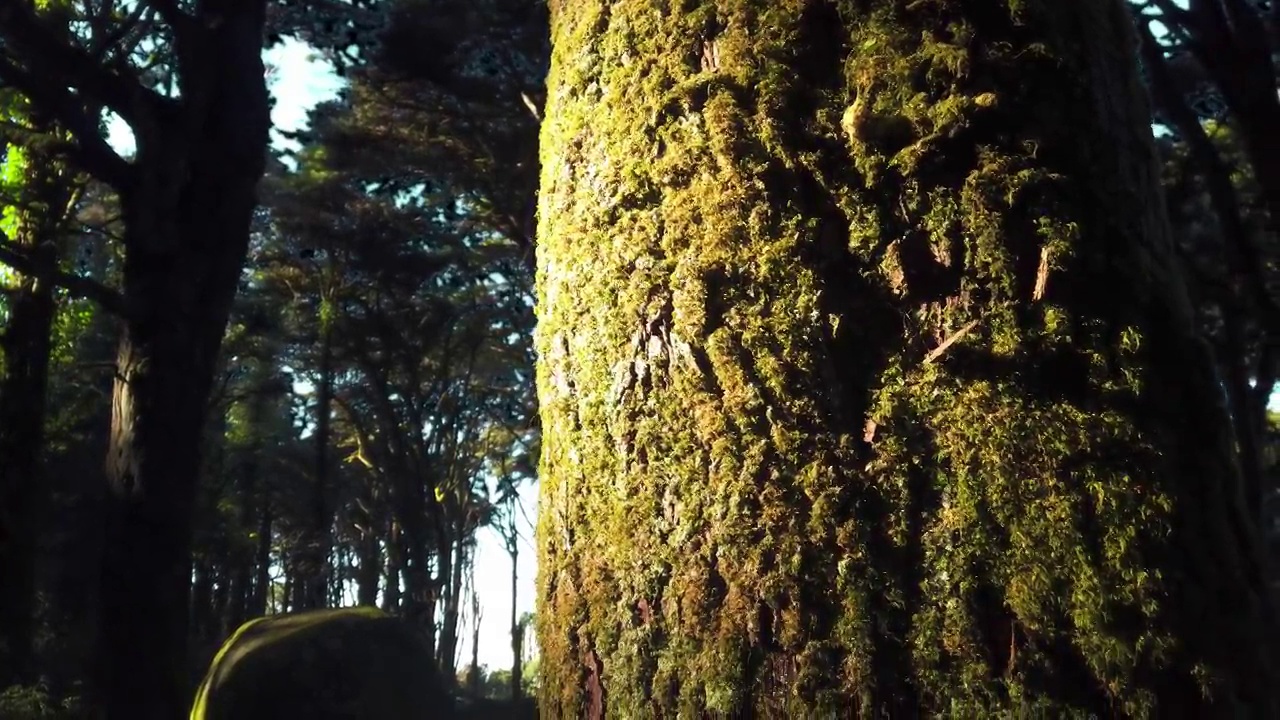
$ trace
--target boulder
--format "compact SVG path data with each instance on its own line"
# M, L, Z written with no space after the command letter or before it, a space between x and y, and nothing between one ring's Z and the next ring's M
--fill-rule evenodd
M431 649L413 628L375 608L360 607L276 615L249 621L235 632L216 655L197 692L189 720L279 720L283 718L306 718L316 720L420 720L449 717L449 705L435 675Z

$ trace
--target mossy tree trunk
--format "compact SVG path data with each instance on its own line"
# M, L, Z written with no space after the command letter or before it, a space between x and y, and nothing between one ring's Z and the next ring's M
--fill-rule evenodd
M1207 348L1195 335L1163 212L1129 18L1120 0L923 2L552 0L553 57L543 137L539 240L538 381L544 432L538 617L543 711L550 717L773 717L981 715L1000 709L1141 716L1172 708L1193 715L1273 712L1272 618L1242 501L1226 412Z

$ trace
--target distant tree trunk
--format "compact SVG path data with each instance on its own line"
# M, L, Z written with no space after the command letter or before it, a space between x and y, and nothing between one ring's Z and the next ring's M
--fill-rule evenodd
M1057 3L732 0L713 4L551 0L553 57L542 137L537 337L543 440L539 542L540 711L550 717L797 717L1275 715L1274 617L1265 596L1256 535L1244 509L1228 416L1208 348L1196 334L1162 204L1130 19L1120 0Z
M213 577L207 560L202 557L197 557L194 562L192 589L190 595L191 608L190 612L191 624L191 635L198 638L209 639L212 620Z
M1230 0L1224 3L1197 2L1182 18L1170 18L1174 27L1183 26L1193 40L1188 44L1195 57L1206 69L1230 110L1229 122L1237 131L1269 217L1269 228L1274 233L1280 233L1280 134L1274 129L1280 126L1280 98L1277 93L1276 53L1280 53L1280 38L1274 26L1269 33L1263 10L1240 0ZM1279 17L1272 2L1272 19Z
M482 694L482 672L479 661L480 628L483 616L479 595L474 584L474 567L472 567L472 584L470 593L472 620L471 668L470 685L471 696L479 698Z
M7 289L3 299L7 312L7 324L0 328L0 687L32 682L35 669L32 648L35 619L35 559L38 534L43 530L38 520L49 497L40 473L46 417L46 395L55 309L52 283L31 275L20 275L17 282ZM67 170L42 153L26 156L21 200L30 206L18 210L11 245L24 251L32 264L47 268L57 267L59 239L74 191L74 180Z
M379 586L379 580L385 570L379 538L374 526L370 525L361 536L359 543L359 550L358 565L356 573L358 604L364 606L376 606Z
M269 609L272 587L272 579L270 570L273 526L273 513L269 496L263 491L259 520L257 544L254 565L256 576L254 582L254 590L248 610L250 617L265 615Z
M206 638L219 639L234 631L235 627L227 627L228 609L230 598L231 585L226 553L220 551L213 565L213 591L211 599L209 624L206 629Z
M314 437L314 481L311 490L311 515L307 543L300 564L300 610L325 608L329 574L330 528L332 517L327 501L329 478L329 452L333 380L333 351L332 322L325 309L321 313L319 376L317 385L316 426Z
M242 535L231 539L230 567L228 572L231 586L231 590L224 622L231 632L249 619L248 609L252 601L255 546L250 539ZM239 511L239 521L243 533L249 533L249 528L253 528L259 515L257 486L259 471L258 454L261 450L260 443L255 441L249 450L247 460L241 468L235 483L240 504ZM252 418L254 411L250 409L250 427L254 427Z
M451 677L455 675L457 670L459 643L459 627L463 594L463 582L467 565L467 534L456 528L453 536L455 540L445 543L442 548L437 581L442 605L442 615L438 655L441 671Z
M383 609L390 613L398 613L401 609L401 580L404 574L405 564L405 551L401 528L398 522L393 519L390 525L390 531L386 542L387 550L387 559L384 576L385 580L385 589L383 595Z
M1223 334L1226 347L1218 362L1228 397L1239 454L1246 505L1252 517L1262 526L1266 483L1262 454L1267 404L1273 383L1267 383L1270 350L1264 350L1260 374L1251 372L1243 326L1246 316L1258 320L1264 349L1272 346L1280 336L1280 308L1268 287L1266 267L1246 225L1230 168L1180 91L1163 52L1144 19L1138 25L1140 55L1146 70L1153 100L1185 144L1202 178L1223 239L1222 254L1230 278L1223 302ZM1254 381L1262 386L1261 398L1255 396ZM1270 68L1257 71L1270 76ZM1267 112L1260 106L1254 111ZM1265 162L1254 157L1253 163Z
M511 678L511 698L516 701L520 700L522 695L522 662L524 627L519 621L517 606L519 585L518 578L519 535L515 519L515 503L518 501L513 498L510 518L509 533L506 538L508 552L511 559L511 598L510 631L512 655Z
M262 3L245 0L224 3L226 13L205 25L205 19L181 25L179 52L189 49L203 66L183 83L182 104L150 115L154 125L137 127L136 181L121 188L126 250L123 272L125 316L119 343L107 469L106 530L101 595L103 706L108 720L168 720L184 714L189 700L186 669L193 510L198 481L200 445L215 364L248 245L250 222L256 203L256 187L264 168L270 115L261 54L264 17Z

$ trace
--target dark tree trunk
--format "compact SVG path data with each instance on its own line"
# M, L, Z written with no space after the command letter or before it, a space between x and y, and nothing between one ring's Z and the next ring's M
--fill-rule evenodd
M1231 111L1229 122L1235 127L1261 193L1269 217L1271 233L1280 233L1280 131L1280 97L1277 93L1276 53L1280 53L1280 37L1270 37L1261 11L1246 7L1240 0L1230 0L1223 5L1237 5L1226 11L1216 2L1194 2L1188 26L1195 41L1190 44L1196 57L1209 72Z
M252 598L249 605L248 612L250 617L266 615L268 609L272 587L272 582L270 570L273 526L273 513L269 496L263 492L259 516L258 535L253 566L255 573Z
M51 497L42 474L42 452L44 448L48 381L56 307L52 283L39 275L57 267L62 232L76 192L77 177L45 152L28 152L22 165L22 184L16 193L24 206L16 208L14 236L5 240L25 253L34 273L22 274L3 299L8 313L8 324L0 328L0 687L31 682L34 678L33 634L36 619L34 610L37 544L43 530L41 519Z
M213 590L210 607L210 615L205 637L220 639L226 636L229 632L234 631L235 627L227 628L228 608L230 600L231 584L229 578L228 566L225 553L213 565Z
M384 573L385 585L382 608L389 613L399 613L401 609L401 587L402 579L405 575L405 563L406 551L402 531L398 522L393 519L386 544L387 560Z
M472 696L477 698L481 696L482 682L482 673L479 663L480 628L483 617L479 596L473 582L471 594L472 630L472 640L470 664L471 669L470 682L470 692Z
M329 454L333 377L332 321L322 311L321 316L319 375L317 386L316 429L314 436L314 476L311 491L310 521L305 548L299 563L299 610L318 609L326 606L329 573L330 529L332 517L327 501L329 478Z
M522 695L522 684L524 627L520 622L517 608L518 594L518 576L519 536L515 523L515 505L517 501L513 500L507 547L512 562L511 577L511 596L510 631L512 655L511 678L511 698L516 701L520 700Z
M1233 171L1216 148L1178 88L1162 49L1144 20L1138 19L1139 53L1147 70L1152 97L1188 148L1190 156L1204 179L1205 187L1223 239L1222 254L1230 277L1223 300L1225 350L1218 362L1229 399L1235 437L1238 444L1245 500L1249 513L1262 527L1264 519L1262 513L1266 484L1262 454L1267 402L1255 403L1251 381L1266 382L1264 377L1251 377L1243 326L1246 316L1257 320L1266 348L1280 340L1280 309L1267 285L1265 264L1245 222L1236 188L1231 177ZM1266 164L1267 158L1252 157L1251 162ZM1264 103L1262 107L1255 107L1253 112L1268 113ZM1253 69L1269 76L1269 70ZM1273 159L1280 164L1280 153ZM1263 393L1269 398L1269 386Z
M379 580L385 570L378 535L371 527L368 532L361 537L356 580L357 588L358 604L362 606L376 606L379 586Z
M198 483L200 443L216 360L247 249L257 185L264 169L269 116L262 52L264 14L260 2L228 2L217 22L184 24L178 51L201 67L188 67L181 105L153 113L154 126L138 127L137 182L120 190L126 230L123 287L126 314L119 343L108 459L100 654L107 720L171 720L183 715L189 703L186 669L193 511Z
M198 557L194 562L190 615L191 625L190 631L193 637L208 639L211 622L211 612L213 592L213 578L206 560Z
M457 540L443 545L438 562L438 575L436 583L443 606L438 655L441 671L451 677L456 674L459 627L464 574L466 565L464 538L463 534L457 534Z

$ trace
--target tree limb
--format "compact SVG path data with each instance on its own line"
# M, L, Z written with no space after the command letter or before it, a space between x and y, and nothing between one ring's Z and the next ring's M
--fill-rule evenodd
M39 87L65 84L74 88L85 97L112 110L132 126L149 125L152 112L149 105L163 99L134 78L109 71L87 51L64 40L42 20L33 6L22 2L0 2L0 33L11 64L17 60L31 73L22 84L14 83L23 93L32 96Z
M124 318L127 314L125 298L120 292L90 278L61 271L55 267L41 266L32 260L7 238L1 238L0 243L0 262L20 272L49 282L65 290L74 297L87 299L96 302L103 310Z
M187 32L193 18L179 8L174 0L144 0L141 4L151 7L173 30L175 37L180 36Z
M84 170L118 190L127 189L132 183L134 171L132 166L112 149L101 132L98 119L90 114L83 103L69 92L53 83L40 79L6 59L0 58L0 82L13 87L24 94L39 110L50 114L75 138L74 144L47 140L52 149L67 156ZM20 144L29 144L33 137L46 137L37 130L6 123L0 133L22 133L27 136L19 140Z

